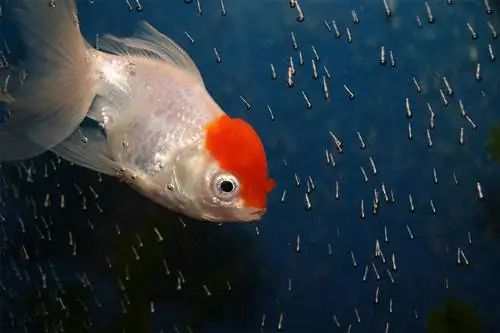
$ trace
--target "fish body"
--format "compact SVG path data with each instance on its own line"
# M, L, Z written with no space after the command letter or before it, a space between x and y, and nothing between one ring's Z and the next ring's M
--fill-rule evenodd
M162 205L193 218L210 221L257 221L266 210L266 196L275 184L268 176L266 155L262 144L255 130L243 120L229 117L211 97L194 62L177 44L145 22L141 22L135 36L130 38L101 37L99 51L87 44L80 33L74 0L57 1L57 7L51 8L42 3L25 0L16 11L16 18L30 54L27 62L29 77L24 84L15 84L3 94L2 100L7 103L10 116L0 126L0 160L18 160L35 156L47 150L51 150L67 160L96 171L121 178L145 196ZM100 123L98 128L80 125L86 117Z
M150 198L161 203L163 196L169 197L165 204L171 209L184 204L182 198L177 196L187 183L180 184L180 174L188 169L191 175L204 172L205 165L200 161L205 154L204 145L205 127L225 114L207 93L201 81L197 78L173 67L146 58L110 56L94 50L91 53L99 71L96 81L100 88L99 101L90 112L104 124L110 151L116 162L134 178L126 179L131 185ZM180 160L190 166L177 165ZM166 188L156 184L168 184ZM124 100L130 101L124 104ZM120 175L126 178L125 174Z

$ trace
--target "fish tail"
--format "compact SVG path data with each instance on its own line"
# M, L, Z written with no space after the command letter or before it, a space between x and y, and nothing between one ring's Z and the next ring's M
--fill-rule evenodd
M6 104L3 120L0 120L0 161L20 160L36 156L52 148L66 139L78 128L89 110L95 94L92 78L92 63L89 58L88 45L81 34L78 21L76 4L74 0L56 0L54 6L50 6L46 1L34 0L17 0L13 12L15 22L19 30L28 57L23 62L23 70L26 74L26 80L19 80L19 70L6 82L0 94L0 100Z

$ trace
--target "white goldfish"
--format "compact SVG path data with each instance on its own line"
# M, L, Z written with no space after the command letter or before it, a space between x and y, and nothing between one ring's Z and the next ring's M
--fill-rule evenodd
M0 125L0 161L14 161L33 157L50 150L67 160L98 172L119 177L145 196L170 209L200 220L215 221L257 221L266 210L267 193L274 187L274 181L268 178L267 160L263 145L254 129L244 120L228 117L207 91L196 65L181 47L147 23L142 21L133 38L119 38L108 35L100 38L98 50L90 46L80 33L75 0L58 0L55 7L48 6L46 1L30 0L17 0L14 12L15 18L27 51L27 61L23 63L28 77L25 82L14 78L21 74L11 70L1 97L7 105L7 118ZM82 121L87 117L99 123L99 127L82 126Z

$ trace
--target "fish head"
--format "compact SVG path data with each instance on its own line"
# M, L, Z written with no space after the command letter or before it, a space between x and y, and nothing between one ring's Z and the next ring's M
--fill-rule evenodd
M176 195L175 200L185 215L201 220L216 222L248 222L259 220L267 209L267 195L275 185L275 181L268 177L268 172L266 156L263 145L254 129L242 119L231 118L223 114L214 121L207 125L203 138L189 146L179 150L176 156L171 174L174 180L175 190L169 191L168 196Z

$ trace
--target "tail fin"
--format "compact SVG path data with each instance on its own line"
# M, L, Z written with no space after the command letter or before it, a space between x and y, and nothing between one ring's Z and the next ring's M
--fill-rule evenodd
M50 149L70 136L81 123L88 111L95 96L90 77L91 71L91 63L88 58L87 44L80 32L77 16L76 0L57 0L55 7L48 6L47 1L37 0L16 0L14 10L15 20L26 48L27 59L24 64L28 76L24 84L13 84L12 89L7 86L0 95L0 99L7 104L9 117L0 124L0 161L17 160L33 157Z

